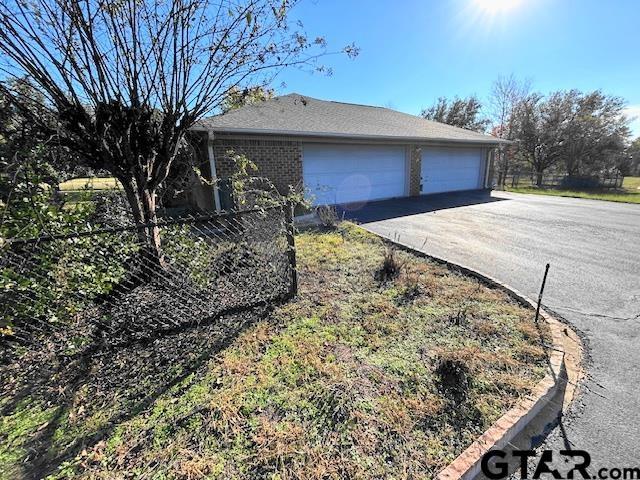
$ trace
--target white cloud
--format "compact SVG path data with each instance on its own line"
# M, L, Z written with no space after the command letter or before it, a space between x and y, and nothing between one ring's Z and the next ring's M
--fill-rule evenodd
M630 105L624 109L624 113L627 117L631 119L630 128L631 126L632 136L633 138L640 137L640 105Z

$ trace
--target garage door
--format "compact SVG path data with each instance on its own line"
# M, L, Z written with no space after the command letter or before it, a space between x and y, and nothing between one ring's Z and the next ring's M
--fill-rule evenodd
M422 193L433 193L463 190L468 190L481 188L482 154L482 149L454 148L429 148L422 148L422 164L421 168L422 184Z
M405 152L404 147L384 146L309 144L303 147L303 175L305 187L314 205L350 203L405 196L406 172Z

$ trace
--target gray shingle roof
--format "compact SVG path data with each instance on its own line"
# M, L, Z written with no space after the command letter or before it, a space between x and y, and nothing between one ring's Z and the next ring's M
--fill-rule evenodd
M206 118L200 121L198 127L217 133L273 134L327 137L427 141L437 141L496 144L501 140L495 137L425 119L386 108L320 100L293 93L253 105L245 106L222 115Z

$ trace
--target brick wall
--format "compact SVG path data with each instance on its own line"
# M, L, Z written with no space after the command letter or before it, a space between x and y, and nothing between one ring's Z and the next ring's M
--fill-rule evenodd
M409 196L418 196L421 192L421 150L419 146L411 145L409 148L409 159L410 163L409 170Z
M298 141L276 140L248 140L216 139L213 145L216 164L217 176L222 179L227 178L234 173L235 164L229 152L243 155L256 164L258 170L254 175L269 178L281 193L287 193L289 185L298 186L302 184L302 144Z

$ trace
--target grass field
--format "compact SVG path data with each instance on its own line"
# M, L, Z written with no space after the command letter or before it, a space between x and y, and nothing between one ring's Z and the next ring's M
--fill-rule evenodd
M82 177L68 180L59 184L59 189L64 196L65 204L64 208L69 209L84 204L91 204L94 193L106 192L121 189L120 182L112 177Z
M640 193L640 177L632 177L628 176L630 177L625 177L623 183L623 188L630 192L636 192Z
M224 478L245 479L432 478L522 397L528 394L546 372L546 357L540 341L549 341L545 326L535 326L532 313L501 292L401 250L394 255L402 269L399 277L383 279L379 274L387 249L380 239L347 222L334 231L304 231L296 236L300 284L298 297L245 329L224 349L215 354L201 353L197 343L205 341L212 330L193 330L108 356L95 355L71 388L63 391L64 403L56 402L53 389L46 400L31 395L13 403L5 385L0 405L4 415L0 420L0 478L54 476L50 478ZM149 370L161 372L161 378L147 375ZM162 352L168 352L176 358L168 361Z
M87 177L83 178L79 178L73 179L60 183L59 189L64 192L84 190L88 189L91 190L111 190L120 188L120 183L115 178L109 177Z
M640 203L640 177L625 177L622 189L614 191L608 190L572 190L552 188L522 187L511 188L507 186L506 190L511 192L533 194L581 198L628 203Z

